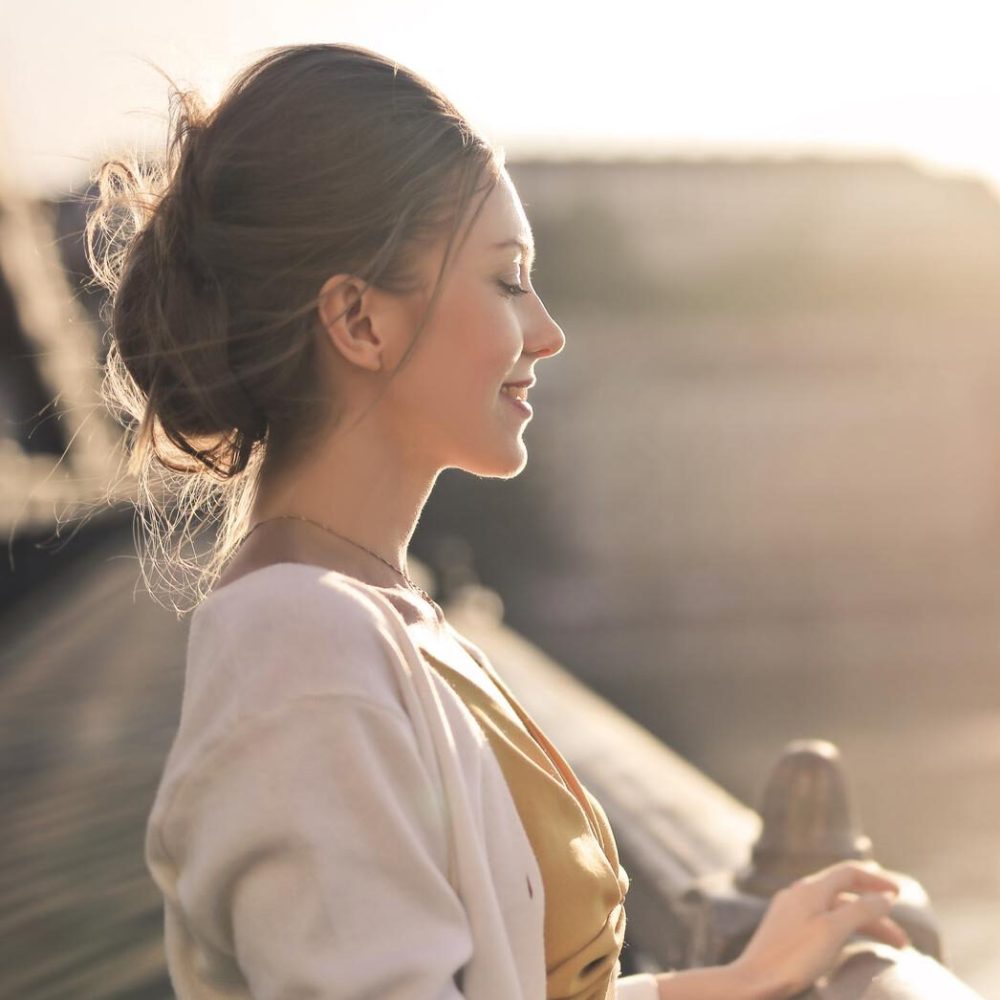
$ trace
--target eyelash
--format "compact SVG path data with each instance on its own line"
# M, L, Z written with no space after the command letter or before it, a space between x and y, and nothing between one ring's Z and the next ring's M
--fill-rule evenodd
M498 283L504 292L508 297L514 297L528 294L528 290L519 285L509 284L501 280Z

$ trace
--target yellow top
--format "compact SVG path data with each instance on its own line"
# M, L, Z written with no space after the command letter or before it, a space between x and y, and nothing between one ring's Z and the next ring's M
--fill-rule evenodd
M570 767L487 663L474 658L510 705L504 707L482 687L423 648L422 653L467 706L481 726L501 766L542 875L545 902L544 939L547 976L547 1000L606 1000L623 942L626 920L624 901L629 885L628 875L620 863L616 845L607 817L599 803L579 782Z

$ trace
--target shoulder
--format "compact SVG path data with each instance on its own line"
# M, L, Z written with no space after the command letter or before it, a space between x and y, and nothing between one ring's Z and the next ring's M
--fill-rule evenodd
M365 585L337 571L302 563L275 563L248 573L209 595L197 608L192 617L192 627L221 627L229 630L250 627L256 622L269 625L292 620L312 624L327 622L340 634L348 635L354 632L368 632L384 618L383 602Z
M286 562L252 572L210 595L193 613L188 640L182 727L215 728L229 725L303 697L337 695L363 699L403 711L399 687L406 631L391 617L396 613L388 602L342 574L314 566Z

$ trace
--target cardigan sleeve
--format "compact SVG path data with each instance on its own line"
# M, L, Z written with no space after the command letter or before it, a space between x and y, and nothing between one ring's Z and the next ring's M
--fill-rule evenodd
M472 938L464 907L447 878L447 833L438 790L419 755L410 722L401 710L354 695L302 695L240 725L188 772L170 797L148 849L152 867L167 900L168 924L173 919L204 976L239 975L255 1000L393 997L402 1000L450 1000L461 997L459 972L472 955Z
M613 995L613 1000L658 1000L659 990L656 979L651 973L639 973L617 978L615 982L615 991Z

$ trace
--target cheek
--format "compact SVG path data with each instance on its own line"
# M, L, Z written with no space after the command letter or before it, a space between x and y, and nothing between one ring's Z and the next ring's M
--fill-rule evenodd
M461 365L469 382L498 389L500 384L510 373L520 353L521 343L519 327L509 303L498 292L492 293L488 290L484 294L476 295L467 294L455 303L449 317L450 338L456 365Z
M506 379L514 377L515 366L523 348L520 327L509 302L480 279L481 291L474 280L458 284L440 298L435 316L426 331L428 337L417 361L419 372L412 384L414 396L411 402L426 418L453 428L465 425L471 431L480 419L494 413L502 403L498 396L500 386Z

